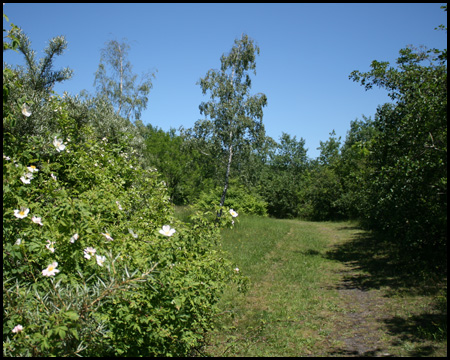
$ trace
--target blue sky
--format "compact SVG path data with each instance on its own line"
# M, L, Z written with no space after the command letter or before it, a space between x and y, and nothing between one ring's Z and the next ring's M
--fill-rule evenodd
M255 40L260 49L256 64L257 75L252 78L252 93L264 92L269 100L263 118L267 135L278 141L282 132L305 139L309 158L318 157L320 141L326 141L333 128L344 140L351 121L364 115L373 117L378 105L390 101L384 89L374 89L366 92L362 86L347 78L353 70L368 71L373 60L395 62L399 50L409 44L446 49L447 32L433 30L440 24L447 24L447 18L439 3L385 4L188 4L24 4L6 3L3 8L10 21L23 29L32 42L32 47L40 58L47 43L54 36L65 35L68 42L68 50L54 62L56 70L67 66L74 70L73 78L55 87L55 92L76 94L84 89L94 94L94 74L100 61L100 50L109 39L128 39L131 44L129 55L135 73L157 70L147 108L142 115L142 121L166 130L191 127L201 117L198 107L200 103L208 100L196 83L210 69L220 69L220 56L231 49L235 39L245 33ZM10 51L4 54L4 61L13 64L24 64L21 56Z

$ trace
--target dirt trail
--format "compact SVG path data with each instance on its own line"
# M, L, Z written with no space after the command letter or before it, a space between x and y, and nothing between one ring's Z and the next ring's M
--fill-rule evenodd
M327 345L324 349L324 353L317 355L348 356L390 356L382 341L384 331L381 328L382 321L387 317L381 309L386 304L386 299L380 290L369 290L359 287L354 280L358 275L358 269L356 264L351 262L343 262L333 271L337 276L334 281L325 285L330 290L336 290L338 294L336 311L330 314L330 326L334 329L327 338ZM318 230L330 238L329 250L333 251L345 239L345 234L340 234L327 226L323 225Z
M426 284L418 283L411 273L399 267L398 262L387 254L384 247L369 234L350 223L319 223L301 222L297 224L290 221L291 226L284 236L275 238L260 259L253 263L253 283L249 292L235 301L230 299L230 310L234 315L227 325L212 337L206 353L216 356L283 356L340 357L447 356L446 327L446 298L440 294L446 290L446 281L440 287L439 291L432 292L432 283L427 279ZM247 252L259 244L252 238L246 238L249 243Z
M384 321L390 317L383 310L387 301L380 290L363 290L355 287L344 280L337 285L340 307L340 316L334 319L334 327L339 330L331 334L330 342L337 345L332 346L328 353L343 356L391 356L384 339L385 331L383 328ZM352 270L345 272L345 276L348 276Z
M349 248L338 256L333 255L340 260L340 266L333 272L338 276L338 280L327 284L328 288L337 291L338 297L337 302L339 310L333 313L331 317L335 331L331 332L326 342L328 346L324 348L322 353L316 356L346 356L350 357L369 356L380 357L405 356L446 356L446 349L440 347L419 335L417 329L434 319L438 322L442 322L442 314L437 315L434 309L435 302L431 297L421 296L408 297L392 296L395 291L388 284L390 279L386 278L382 281L377 277L377 273L369 271L367 266L362 265L365 261L348 254L356 252L357 247ZM331 238L330 250L332 254L336 248L342 247L342 241L346 236L344 231L341 235L330 228L323 226L319 230ZM377 262L377 255L372 254L371 262ZM380 261L377 267L381 267L384 262ZM425 321L411 321L411 319L420 319ZM401 326L392 326L395 324L404 324ZM345 243L349 245L348 238Z

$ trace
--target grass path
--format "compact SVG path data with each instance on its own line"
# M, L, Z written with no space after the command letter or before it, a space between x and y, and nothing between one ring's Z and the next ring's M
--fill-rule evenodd
M227 310L217 320L216 331L211 333L204 350L204 354L217 356L446 356L446 299L442 295L446 288L427 287L403 272L367 234L350 223L319 223L251 217L242 217L240 224L234 229L223 231L224 246L243 275L249 276L250 284L247 294L240 294L234 289L227 289L223 298L223 307Z

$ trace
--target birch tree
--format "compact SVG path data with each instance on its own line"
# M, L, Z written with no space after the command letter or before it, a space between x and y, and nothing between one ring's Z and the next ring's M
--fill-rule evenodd
M111 40L106 43L106 47L101 50L101 55L99 67L95 74L95 79L94 84L97 88L98 93L107 97L116 109L117 114L122 116L128 119L132 118L139 119L142 111L146 109L148 100L148 95L153 86L152 81L156 74L148 72L143 74L138 81L138 76L132 72L132 67L131 63L128 59L128 53L130 45L124 41Z
M220 151L224 154L226 167L223 190L220 202L221 208L224 203L228 187L232 161L235 153L239 151L240 147L247 146L249 142L258 142L264 135L264 127L262 123L263 113L263 107L267 105L267 98L265 94L259 93L253 96L249 93L251 86L250 72L256 75L256 54L259 54L260 48L244 33L240 39L236 39L230 53L221 55L221 70L209 70L204 78L200 78L199 84L204 95L209 93L210 101L200 103L200 113L211 119L199 120L196 124L196 128L201 130L205 133L216 143L220 144Z

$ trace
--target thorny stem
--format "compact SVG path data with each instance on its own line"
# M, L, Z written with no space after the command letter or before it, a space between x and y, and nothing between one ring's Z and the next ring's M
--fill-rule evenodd
M155 269L158 264L159 263L155 263L155 265L147 272L142 274L142 276L138 278L133 279L129 279L122 282L111 288L105 289L100 296L87 306L87 309L90 308L96 303L102 299L110 293L115 289L120 288L120 287L129 283L141 280L143 280Z

